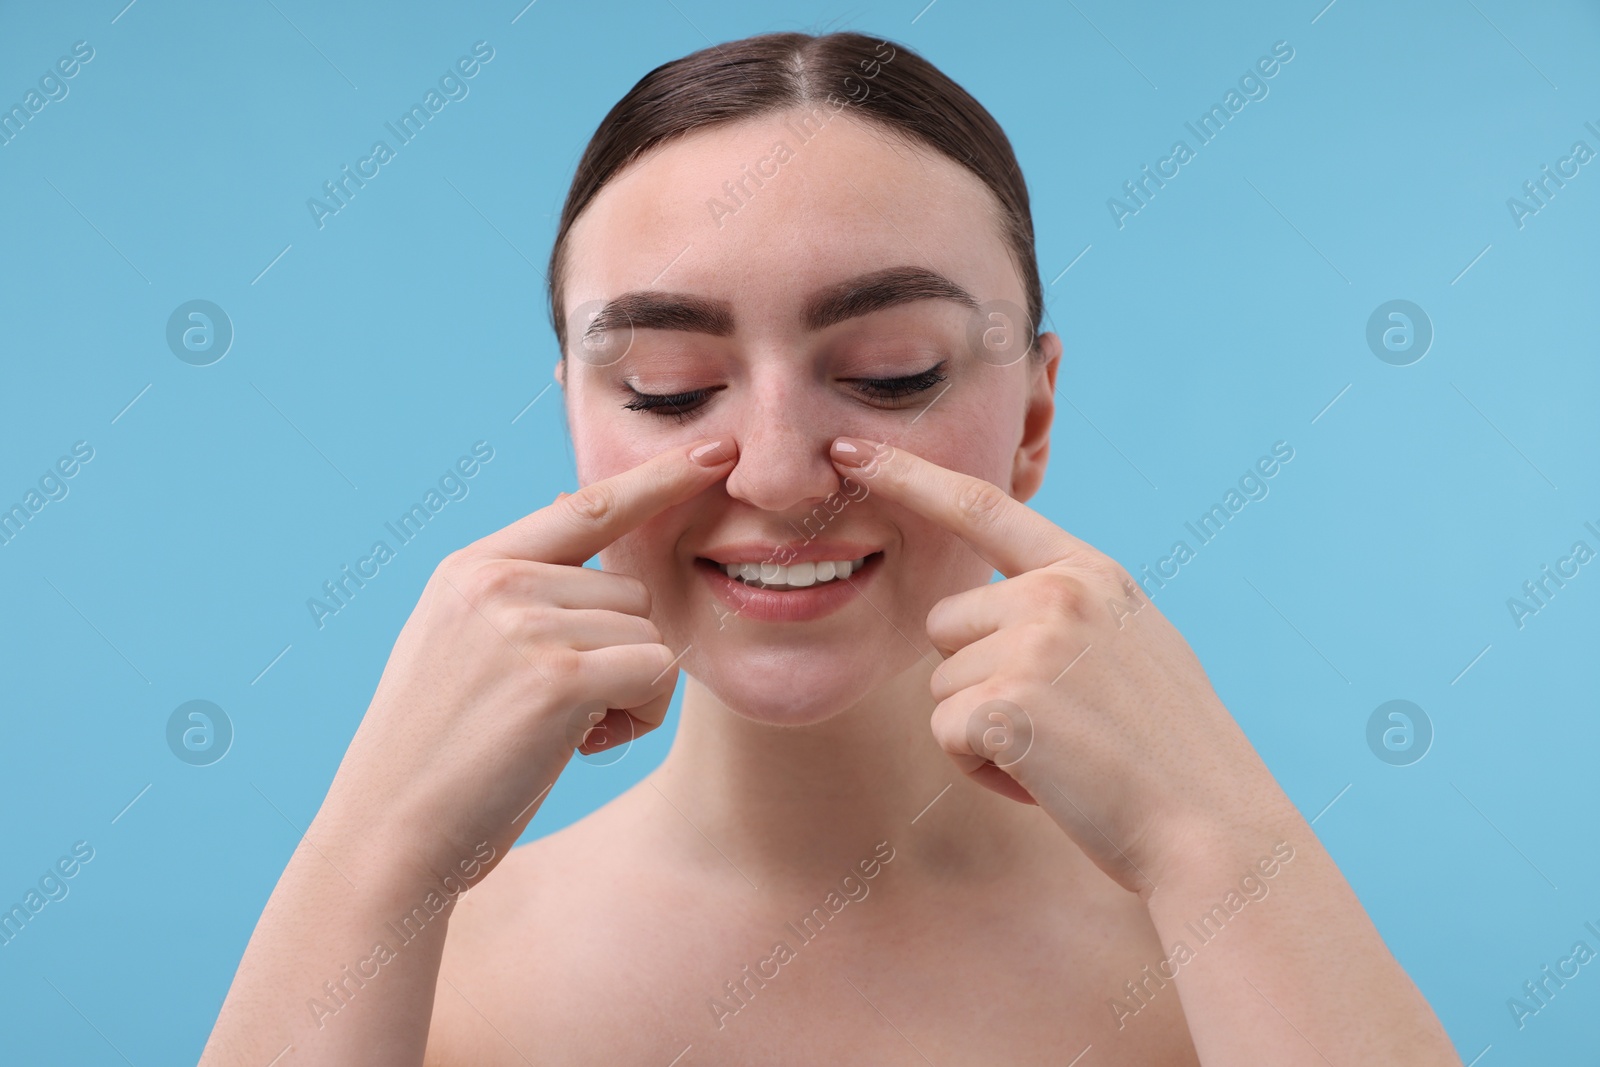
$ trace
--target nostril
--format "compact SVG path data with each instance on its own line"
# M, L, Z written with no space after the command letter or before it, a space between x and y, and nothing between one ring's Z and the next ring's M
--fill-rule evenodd
M780 445L768 449L742 442L739 457L723 484L728 495L765 511L780 512L808 509L841 492L841 475L828 457L826 443L814 449Z

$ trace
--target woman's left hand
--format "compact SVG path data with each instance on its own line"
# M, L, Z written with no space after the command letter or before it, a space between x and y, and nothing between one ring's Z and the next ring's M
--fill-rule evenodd
M854 456L834 450L835 464L889 499L959 535L1006 579L939 600L927 618L927 635L945 659L934 671L932 731L941 747L976 781L1012 799L1039 804L1109 876L1146 899L1166 871L1196 851L1233 843L1246 850L1299 815L1219 698L1190 647L1122 566L985 480L941 467L906 451L846 438L858 448ZM869 459L864 468L848 462L857 457Z

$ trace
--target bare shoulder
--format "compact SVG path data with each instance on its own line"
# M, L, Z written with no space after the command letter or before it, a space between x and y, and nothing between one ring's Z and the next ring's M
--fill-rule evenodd
M1196 1064L1175 987L1158 979L1142 986L1136 1018L1111 1008L1163 953L1138 899L1110 883L1062 838L1041 836L1041 847L1066 858L984 878L959 869L928 833L898 841L863 872L822 871L791 886L755 886L643 782L585 819L514 851L459 902L451 918L434 1005L426 1067L485 1067L502 1064L669 1063L689 1049L698 1065L895 1061L907 1039L937 1062L1062 1063L1092 1043L1100 1064Z
M627 830L635 800L628 794L561 830L513 849L481 883L459 898L448 927L430 1028L426 1067L472 1067L499 1063L568 1062L593 1038L592 1020L607 1015L606 1005L593 1002L593 992L615 986L612 974L627 957L616 939L648 919L639 913L658 896L637 861L636 836Z

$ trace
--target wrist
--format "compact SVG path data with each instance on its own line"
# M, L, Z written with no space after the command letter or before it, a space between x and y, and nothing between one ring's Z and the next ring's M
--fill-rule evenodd
M1153 884L1141 893L1148 905L1156 898L1175 898L1214 893L1220 885L1238 883L1247 876L1257 879L1275 877L1279 870L1315 843L1314 833L1285 796L1280 802L1259 804L1242 813L1192 812L1166 821L1159 843L1144 869Z
M448 913L462 894L481 879L506 846L484 840L463 845L428 827L428 822L402 818L366 818L324 805L308 829L302 842L303 862L329 869L336 884L373 905L387 907L426 903L434 914Z

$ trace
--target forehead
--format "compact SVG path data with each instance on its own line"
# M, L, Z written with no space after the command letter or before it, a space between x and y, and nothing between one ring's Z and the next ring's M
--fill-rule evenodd
M936 152L909 144L845 112L834 114L825 103L806 126L800 112L783 112L691 134L653 151L612 179L580 217L569 235L565 305L569 310L625 291L652 288L699 294L731 302L740 330L761 319L798 326L799 308L807 295L840 279L903 264L927 267L953 280L980 299L1021 300L1021 286L1000 230L998 201L975 173Z

